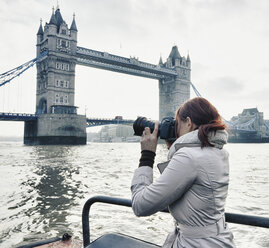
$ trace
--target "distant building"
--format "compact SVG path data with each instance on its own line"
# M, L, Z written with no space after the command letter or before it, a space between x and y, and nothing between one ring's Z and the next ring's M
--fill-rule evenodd
M268 120L264 120L263 113L264 112L259 112L257 108L251 108L247 109L244 109L243 112L231 118L231 120L229 124L230 136L229 140L232 142L240 142L238 141L247 142L269 142L269 122Z
M134 136L134 132L132 126L124 125L109 125L102 127L102 128L98 134L95 138L94 141L105 142L135 142L140 140L140 137L136 136Z

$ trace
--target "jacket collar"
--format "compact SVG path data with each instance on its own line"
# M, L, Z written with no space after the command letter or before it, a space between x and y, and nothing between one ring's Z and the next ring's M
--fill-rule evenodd
M194 131L188 133L178 138L172 145L169 150L168 157L168 159L171 159L175 152L179 149L183 147L194 147L201 146L201 142L198 137L198 130L194 130ZM209 133L208 138L209 142L216 148L222 149L225 144L227 143L228 135L227 131L225 130L217 130L219 131Z

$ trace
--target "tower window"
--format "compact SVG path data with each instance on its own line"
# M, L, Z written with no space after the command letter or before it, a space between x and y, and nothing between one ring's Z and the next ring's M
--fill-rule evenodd
M66 30L64 29L62 29L62 34L66 35Z
M55 97L55 102L58 103L59 101L59 94L56 94Z
M65 63L56 62L56 69L65 70L65 71L69 71L69 67L70 69L69 64Z
M67 46L66 41L64 40L61 41L61 46L64 48L68 47Z

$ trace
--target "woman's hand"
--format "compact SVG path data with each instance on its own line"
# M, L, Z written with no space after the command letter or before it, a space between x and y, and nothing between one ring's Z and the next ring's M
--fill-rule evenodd
M148 127L145 128L141 137L140 144L141 142L141 150L148 150L153 152L156 153L156 151L158 136L157 138L158 132L158 122L155 122L155 124L154 129L152 133L150 132L150 128Z

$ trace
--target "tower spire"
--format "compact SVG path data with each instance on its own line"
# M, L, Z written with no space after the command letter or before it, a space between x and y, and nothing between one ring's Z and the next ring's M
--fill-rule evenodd
M52 12L52 13L49 24L52 24L57 25L57 23L54 12L54 7L53 5Z
M181 58L180 54L178 50L178 48L175 44L172 48L172 49L169 56L171 58L175 58L173 59L177 58Z
M159 65L163 65L162 56L160 54Z
M189 52L188 50L187 61L188 62L190 62L190 59Z
M71 25L70 30L77 31L78 31L77 28L75 20L75 13L73 13L73 20Z
M44 34L42 24L42 19L40 19L40 24L37 35L43 35Z

